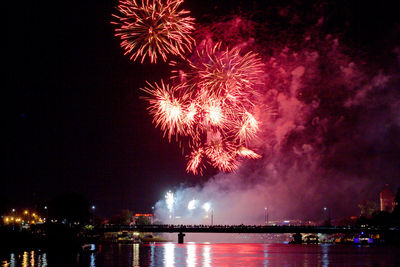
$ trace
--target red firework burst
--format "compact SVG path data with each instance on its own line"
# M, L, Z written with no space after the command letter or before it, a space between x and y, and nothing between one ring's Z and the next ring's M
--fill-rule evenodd
M198 61L189 61L192 68L198 79L198 84L203 90L207 91L208 95L229 100L242 99L244 95L247 95L248 90L252 90L254 85L260 82L260 76L263 72L264 65L257 54L250 52L242 56L241 57L239 48L221 50L220 48L221 44L219 43L210 48L209 46L197 51L197 56L202 60Z
M186 112L186 98L180 93L184 92L184 85L172 87L162 81L159 86L156 82L154 85L148 83L148 87L141 89L151 95L151 97L144 97L150 104L149 110L153 117L153 122L158 126L160 126L162 131L164 131L164 135L168 135L169 141L173 135L183 134L185 132Z
M192 151L189 157L188 156L188 161L186 170L187 172L191 172L196 175L197 174L203 175L202 174L203 170L202 165L203 156L204 152L203 148L199 148L199 149Z
M189 68L188 72L175 71L181 75L177 86L166 86L163 82L141 89L151 95L147 99L150 104L150 112L153 116L156 126L160 125L161 129L170 139L174 134L178 140L178 135L189 137L188 144L191 151L188 157L187 171L196 174L201 173L205 162L224 172L230 172L238 169L238 158L246 158L257 159L261 156L246 147L256 136L259 129L258 122L251 111L254 105L251 98L255 91L255 87L260 84L263 71L263 65L260 58L254 53L240 54L240 50L236 48L232 49L220 50L220 46L216 45L211 49L205 49L197 53L195 60L188 61Z
M115 35L121 38L121 46L125 51L124 55L131 54L130 59L134 61L141 56L142 63L148 55L151 63L156 63L159 55L165 62L168 54L177 55L182 57L185 51L191 50L193 39L190 34L194 29L194 19L188 16L190 12L185 10L177 10L184 0L143 0L139 3L135 0L120 0L117 9L121 15L112 15L119 21L111 23L118 25Z

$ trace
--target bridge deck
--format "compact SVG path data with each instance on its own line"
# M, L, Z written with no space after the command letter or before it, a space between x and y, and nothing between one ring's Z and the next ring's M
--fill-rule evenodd
M103 232L131 231L148 232L180 233L255 233L324 233L328 234L341 233L358 233L365 232L373 234L376 233L388 233L399 234L400 230L393 228L369 228L347 227L335 227L313 226L279 226L247 225L217 226L219 225L212 226L210 225L135 225L131 226L127 225L113 225L102 228L97 228L98 231Z

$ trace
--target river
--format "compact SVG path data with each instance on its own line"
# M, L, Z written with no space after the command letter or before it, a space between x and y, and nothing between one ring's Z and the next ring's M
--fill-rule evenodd
M388 246L367 246L320 244L316 245L282 244L232 243L187 243L183 244L169 243L151 243L147 244L102 244L96 252L70 253L64 250L28 250L11 253L1 253L1 267L48 267L71 266L97 267L104 266L117 267L128 266L132 267L141 266L165 266L169 267L176 266L211 266L322 266L380 266L385 267L400 266L400 248Z

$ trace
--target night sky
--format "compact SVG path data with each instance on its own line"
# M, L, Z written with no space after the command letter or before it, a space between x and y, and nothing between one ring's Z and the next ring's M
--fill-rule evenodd
M162 133L152 125L152 119L146 110L148 104L139 98L144 94L138 90L145 85L145 80L156 81L169 76L169 66L162 62L155 64L131 62L119 46L119 39L114 36L114 26L110 23L117 1L22 1L10 2L8 12L5 82L3 100L5 107L4 118L5 173L1 181L1 192L8 201L8 207L30 207L63 192L82 192L101 215L109 216L125 208L140 212L150 212L153 205L164 196L166 190L176 188L182 184L189 186L206 182L217 172L211 169L203 177L186 174L186 161L178 145L162 137ZM276 46L282 46L295 35L307 31L308 26L317 21L319 16L324 16L326 23L320 31L339 36L348 49L347 53L365 65L372 64L379 70L394 73L399 70L394 53L387 52L399 47L399 19L393 1L377 1L373 4L366 4L362 1L259 1L205 1L187 0L183 5L198 22L211 23L219 17L236 13L251 17L259 23L268 23L268 35L257 34L263 42L269 42L276 36ZM393 190L400 185L399 120L387 122L390 127L381 146L393 148L384 151L385 157L392 159L379 167L389 169L389 181ZM367 160L360 165L343 164L337 154L326 151L327 157L321 164L326 169L341 170L345 174L356 172L377 155L376 147L361 144L362 153L353 151L355 156L366 155ZM396 115L400 117L399 102L398 75L390 90ZM346 125L354 131L369 121L356 115L353 120L347 120ZM285 12L298 15L297 22L287 22L283 17ZM373 114L385 117L387 107L377 105ZM333 143L339 144L334 133L324 139L325 144ZM287 136L286 146L296 141L296 136ZM382 180L376 185L379 189L386 182ZM378 124L375 128L378 135L382 126ZM257 165L250 163L253 173ZM356 176L361 176L368 172L360 171ZM304 98L308 96L305 89Z

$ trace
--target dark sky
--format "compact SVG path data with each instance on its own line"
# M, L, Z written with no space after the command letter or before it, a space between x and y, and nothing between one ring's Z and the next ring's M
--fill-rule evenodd
M128 208L138 211L149 211L154 202L171 186L187 180L184 161L177 146L169 144L151 124L151 118L147 115L145 102L139 99L139 87L155 76L159 79L161 73L165 72L165 64L145 65L130 62L119 47L119 40L113 37L113 28L110 23L115 1L52 1L36 2L22 1L11 4L9 13L6 84L6 113L7 120L5 145L6 149L6 172L2 191L8 197L10 205L29 206L34 199L50 197L60 192L73 191L84 193L91 203L95 203L100 213L109 214L122 208Z
M85 194L90 202L95 204L99 213L108 216L125 207L140 212L149 212L156 201L163 197L165 191L182 183L191 184L203 182L207 177L196 177L185 173L185 160L178 146L162 138L162 133L152 125L151 118L146 111L146 103L138 97L143 94L137 89L145 85L146 80L157 81L168 76L168 67L166 63L152 64L142 64L130 61L122 52L110 21L117 1L23 1L10 2L8 9L6 60L6 70L3 100L5 106L3 130L7 134L4 139L5 155L5 173L2 177L1 192L8 200L9 207L27 207L66 191L73 191ZM384 4L360 5L361 1L344 1L334 4L330 2L272 1L253 1L251 5L244 1L202 1L188 0L184 5L196 19L206 21L216 15L230 14L234 10L241 12L273 9L277 5L294 9L306 18L312 16L311 8L325 2L325 11L331 18L326 30L343 34L346 41L367 51L385 47L384 39L395 23L393 1ZM286 24L282 23L276 26L280 30ZM295 29L301 30L305 22Z

